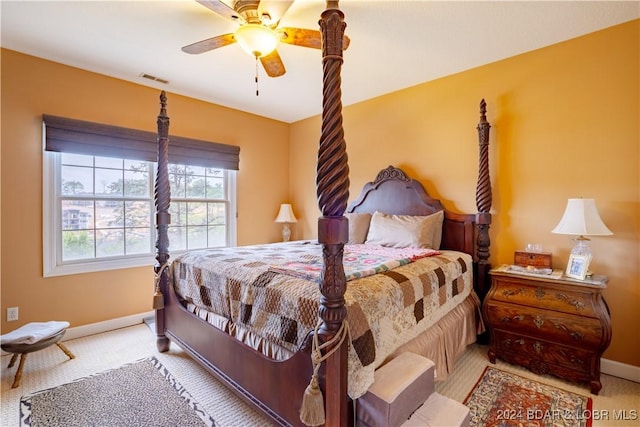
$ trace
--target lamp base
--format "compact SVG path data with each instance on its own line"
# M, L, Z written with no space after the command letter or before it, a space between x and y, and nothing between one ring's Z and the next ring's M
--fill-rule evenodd
M283 241L286 242L290 240L291 232L289 225L286 223L284 223L282 233Z
M588 243L590 239L581 235L574 240L575 244L572 250L571 249L571 254L578 255L586 255L590 256L591 254L590 248Z

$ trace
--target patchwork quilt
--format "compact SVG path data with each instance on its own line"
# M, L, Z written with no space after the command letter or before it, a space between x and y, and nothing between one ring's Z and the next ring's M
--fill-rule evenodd
M472 260L470 255L461 252L420 250L393 249L363 245L346 245L344 252L345 275L349 279L345 296L350 333L348 392L353 399L362 396L372 383L374 370L398 347L428 329L472 292ZM322 246L312 241L297 241L284 243L193 251L176 258L171 265L176 292L191 306L215 313L292 352L297 350L317 324L320 297L318 265L322 266Z

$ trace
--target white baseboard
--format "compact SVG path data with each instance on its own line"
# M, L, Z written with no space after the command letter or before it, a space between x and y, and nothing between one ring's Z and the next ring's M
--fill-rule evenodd
M640 367L622 363L616 361L605 359L601 359L601 373L607 374L635 382L640 383Z
M142 313L140 313L123 317L81 326L68 328L62 340L65 341L105 332L131 326L142 323L144 318L151 317L156 313L153 311Z
M155 311L148 311L150 312L141 313L91 324L68 328L64 336L61 341L65 341L101 333L113 330L131 326L142 323L143 319L154 316ZM9 353L2 351L1 354L3 356L9 354Z

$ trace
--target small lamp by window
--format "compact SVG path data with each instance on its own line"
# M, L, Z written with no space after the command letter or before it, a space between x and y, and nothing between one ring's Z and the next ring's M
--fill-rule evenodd
M281 204L279 212L275 222L283 224L283 232L282 230L283 241L289 241L291 233L290 229L289 224L298 222L293 212L291 204Z
M595 236L612 235L613 233L609 230L600 217L594 199L579 199L568 199L567 205L564 214L557 226L552 231L552 233L579 236L574 239L575 245L571 252L570 264L571 266L573 256L583 257L586 262L585 271L591 259L591 252L588 243L590 239L584 236ZM583 273L582 278L585 278Z

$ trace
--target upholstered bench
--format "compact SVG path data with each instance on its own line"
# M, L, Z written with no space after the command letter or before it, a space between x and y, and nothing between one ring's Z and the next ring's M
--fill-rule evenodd
M55 344L71 359L75 358L74 354L69 351L60 341L69 326L69 322L57 321L49 322L33 322L25 325L0 337L0 348L6 352L13 353L8 368L13 367L19 355L20 357L19 365L15 376L12 388L17 388L20 384L23 369L27 354L33 352L41 350Z
M357 420L357 425L363 427L376 427L399 426L409 418L434 392L434 363L430 360L414 353L406 352L393 359L375 372L374 382L363 396L357 400L356 406Z

